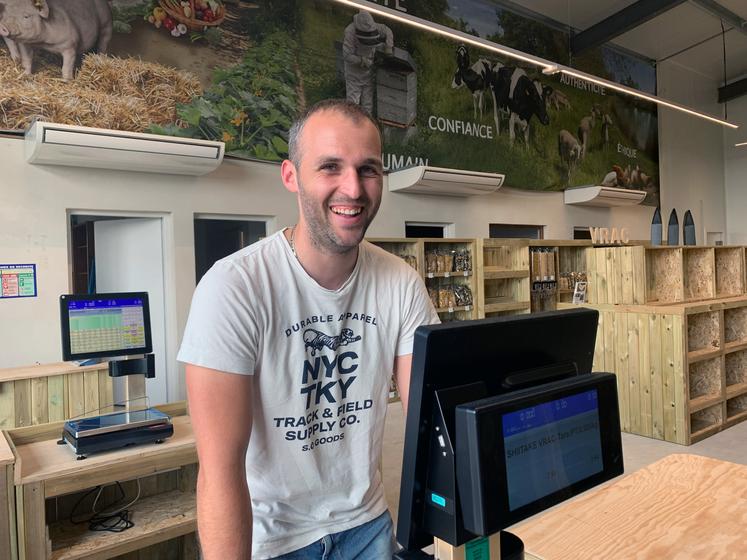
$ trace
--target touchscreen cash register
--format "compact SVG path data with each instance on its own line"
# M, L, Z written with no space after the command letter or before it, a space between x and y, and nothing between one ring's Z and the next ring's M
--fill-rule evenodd
M406 427L397 533L397 540L404 548L393 556L397 560L428 558L422 550L436 538L454 547L500 532L501 560L524 558L521 540L502 529L624 472L615 375L591 372L599 313L590 308L503 317L419 327L415 335Z

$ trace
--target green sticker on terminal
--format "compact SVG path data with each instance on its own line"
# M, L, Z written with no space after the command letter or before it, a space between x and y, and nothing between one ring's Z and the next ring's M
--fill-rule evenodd
M489 560L490 554L489 538L485 537L475 539L466 543L465 548L465 560Z

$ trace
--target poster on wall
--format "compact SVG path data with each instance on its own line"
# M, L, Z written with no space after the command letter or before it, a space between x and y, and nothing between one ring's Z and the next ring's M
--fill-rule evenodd
M7 0L0 16L0 31L6 47L0 50L0 128L24 129L35 116L54 122L222 140L231 156L277 162L287 156L287 131L298 112L321 99L344 96L369 109L382 125L386 167L391 170L418 164L505 173L507 187L556 192L572 186L595 184L647 190L646 204L659 204L657 115L656 106L565 75L545 76L537 69L487 51L327 0ZM567 32L487 0L378 0L382 5L647 91L655 91L655 69L646 61L602 47L570 61ZM76 37L72 51L62 47L69 37Z
M28 297L37 297L36 271L36 264L0 264L0 299Z

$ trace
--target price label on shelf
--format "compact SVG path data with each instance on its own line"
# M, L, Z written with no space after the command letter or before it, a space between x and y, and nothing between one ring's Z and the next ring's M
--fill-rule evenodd
M446 278L450 277L450 272L445 272L444 275L445 279Z
M469 271L464 271L463 275L466 277L470 275Z
M454 308L453 307L449 307L448 310L449 313L453 313L454 312Z
M431 279L434 278L434 274L432 272L428 272L430 273L427 273L427 278Z
M467 311L467 312L471 310L471 306L467 305L466 307L465 305L465 311Z

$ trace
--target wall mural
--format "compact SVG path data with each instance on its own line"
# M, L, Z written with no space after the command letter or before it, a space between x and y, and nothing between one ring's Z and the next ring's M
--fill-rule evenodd
M54 122L224 140L229 155L277 162L287 155L287 129L299 110L323 98L346 97L370 109L381 122L385 140L385 163L389 170L419 164L506 173L506 185L524 189L557 191L575 185L600 184L648 190L645 204L658 204L658 153L656 106L568 76L544 76L537 69L483 50L323 0L1 0L0 29L6 48L0 48L0 129L24 129L35 116ZM643 61L602 47L569 61L567 33L508 10L490 0L378 0L384 5L647 91L655 91L655 68Z

